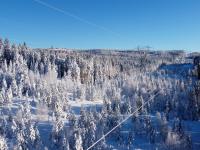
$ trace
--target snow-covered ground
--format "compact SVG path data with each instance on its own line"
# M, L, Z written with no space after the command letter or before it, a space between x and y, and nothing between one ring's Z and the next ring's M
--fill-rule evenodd
M47 50L40 49L33 51L27 49L23 51L12 51L15 55L15 60L3 55L0 70L0 110L1 114L0 119L0 135L9 148L22 149L30 149L30 147L35 147L32 149L58 149L85 150L104 135L108 135L92 149L110 150L111 149L122 150L135 149L139 150L156 149L173 149L174 147L178 149L200 149L200 118L198 111L200 106L198 102L198 81L195 75L196 68L186 57L182 52L137 52L131 51L127 53L113 51L109 54L103 51L98 53L80 52L56 50L57 55L52 50ZM130 117L118 127L112 131L113 128L127 117ZM6 54L11 52L6 50ZM172 59L172 56L177 58ZM10 61L13 63L6 63Z

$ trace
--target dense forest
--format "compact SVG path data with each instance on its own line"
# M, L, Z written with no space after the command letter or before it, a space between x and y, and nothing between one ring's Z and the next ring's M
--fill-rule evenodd
M187 150L200 148L200 53L189 53L180 50L168 51L153 51L140 49L127 51L94 49L96 50L83 50L79 51L75 50L53 48L41 49L32 49L25 44L11 44L8 39L0 39L0 146L0 150L12 149L17 150L56 150L86 150L98 140L106 134L128 116L131 116L126 121L90 149L93 150L108 150L117 149L121 150L138 149Z

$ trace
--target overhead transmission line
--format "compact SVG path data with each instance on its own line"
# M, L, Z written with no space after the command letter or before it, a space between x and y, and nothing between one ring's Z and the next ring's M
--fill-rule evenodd
M120 38L123 37L119 34L115 32L110 29L103 26L97 24L88 20L84 19L83 18L76 15L70 12L54 6L48 3L47 3L42 0L32 0L35 2L46 7L58 12L64 14L64 15L69 17L74 18L74 19L89 25L105 31L110 33L119 38L120 36Z
M96 145L102 140L106 137L117 128L125 122L136 113L143 107L149 103L147 102L149 102L154 99L157 95L161 93L161 91L157 91L159 92L156 92L154 96L153 96L148 100L146 102L145 101L143 105L138 108L132 113L129 115L123 120L118 124L115 126L104 135L95 142L89 147L86 149L89 150L91 149Z
M122 38L123 37L118 34L119 33L114 32L111 30L102 26L98 25L97 24L82 18L78 16L73 14L73 13L67 11L54 6L47 3L41 0L32 0L34 1L41 5L42 5L53 10L63 14L67 16L71 17L79 21L95 27L105 31L108 32L109 32L118 37ZM86 149L89 150L92 148L102 140L106 137L117 128L125 122L136 113L143 107L148 104L148 102L154 99L161 91L158 91L155 95L151 97L148 101L144 102L144 104L138 108L132 113L129 115L124 119L117 125L115 126L109 131L94 143L89 147Z

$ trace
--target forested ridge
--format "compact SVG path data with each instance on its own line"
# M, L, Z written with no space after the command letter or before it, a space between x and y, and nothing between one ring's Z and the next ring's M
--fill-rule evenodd
M187 150L200 148L200 127L198 128L200 117L200 53L188 53L184 51L161 51L139 50L122 51L116 50L83 50L79 51L75 50L51 48L43 49L32 49L25 44L11 44L8 39L0 39L0 145L1 150L13 149L20 150L38 150L47 149L52 150L56 149L63 150L86 150L96 141L117 125L127 116L138 110L134 115L119 127L112 132L105 138L92 148L92 150L106 150L117 149L121 150L136 149L160 149ZM147 101L157 93L159 93L151 101Z

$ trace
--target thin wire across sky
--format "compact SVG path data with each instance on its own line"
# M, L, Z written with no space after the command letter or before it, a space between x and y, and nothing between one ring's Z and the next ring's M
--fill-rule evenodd
M32 0L35 2L48 8L63 14L64 15L72 18L81 22L89 25L99 29L101 30L109 33L116 37L121 38L122 36L120 34L115 32L108 28L97 24L88 20L84 19L83 18L76 15L70 12L59 8L52 5L41 0Z

